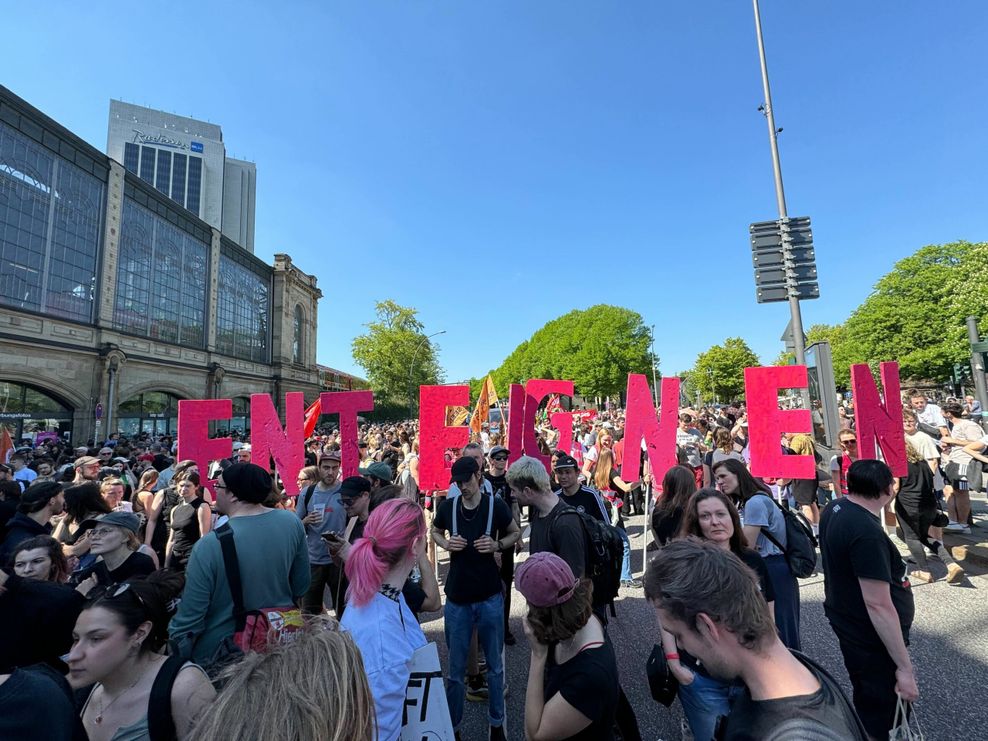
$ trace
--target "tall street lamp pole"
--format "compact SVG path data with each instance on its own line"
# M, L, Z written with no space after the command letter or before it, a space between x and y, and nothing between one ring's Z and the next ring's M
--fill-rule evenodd
M764 94L763 112L767 120L778 210L780 219L787 219L787 209L783 185L780 157L778 147L778 131L775 122L771 96L758 0L753 0L755 24ZM805 346L799 298L790 290L789 299L796 359L797 365L805 365Z
M658 388L656 378L656 373L654 347L654 334L655 324L651 325L650 340L650 357L652 369L653 391L653 399L655 407L658 408Z
M447 333L443 330L421 338L414 351L410 365L408 386L409 404L409 419L414 419L414 400L412 383L415 363L418 353L422 346L432 338Z

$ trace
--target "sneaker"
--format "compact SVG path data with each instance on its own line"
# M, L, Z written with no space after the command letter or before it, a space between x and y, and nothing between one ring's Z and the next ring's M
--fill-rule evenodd
M951 522L943 528L944 531L951 532L963 532L965 531L970 532L966 525L956 522Z
M638 579L633 578L629 580L621 580L621 586L625 588L638 589L642 588L642 582Z
M928 583L931 583L936 579L929 571L917 570L911 573L910 578L912 581Z
M512 646L516 645L517 641L513 634L509 631L506 631L504 637L504 644L508 646Z
M466 700L473 702L486 702L489 698L489 690L484 675L476 675L467 679Z
M489 736L490 741L507 741L503 728L503 726L491 726Z
M965 573L962 567L956 563L950 563L947 568L947 577L946 579L948 583L956 583L960 581L964 578Z

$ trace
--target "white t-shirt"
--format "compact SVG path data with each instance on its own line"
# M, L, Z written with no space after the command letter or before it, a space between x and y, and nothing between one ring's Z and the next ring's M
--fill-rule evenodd
M359 607L348 604L341 622L342 629L350 633L361 654L371 694L374 699L378 728L377 740L392 741L400 737L412 653L428 643L420 626L401 594L397 602L378 592L366 605Z
M920 422L939 428L948 426L943 416L941 408L937 405L932 403L927 403L923 411L917 413L917 417Z
M910 435L905 435L906 440L914 447L924 460L940 459L940 452L938 446L929 435L921 431L918 431Z

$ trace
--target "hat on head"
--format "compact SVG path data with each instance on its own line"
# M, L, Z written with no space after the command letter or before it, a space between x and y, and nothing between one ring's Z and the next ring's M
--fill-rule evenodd
M129 463L129 459L121 456L117 456L119 457L114 457L112 460L113 463L117 463L117 462L125 464Z
M237 452L240 453L250 452L252 449L251 445L248 443L243 443Z
M232 450L235 452L240 450L244 445L241 441L236 441L232 443Z
M503 446L496 445L490 450L489 455L492 458L500 454L505 454L510 455L509 449Z
M391 481L393 474L390 466L382 462L373 462L365 468L359 468L358 473L362 475L372 476L385 481Z
M569 600L579 583L567 562L555 554L546 551L533 554L520 565L515 575L515 586L532 606L544 608L560 605Z
M112 454L114 449L108 446L105 446L99 450L99 454L101 455L106 454Z
M223 480L231 494L241 501L253 504L263 503L270 496L272 485L271 475L260 466L252 463L238 462L225 469L222 474Z
M319 457L319 461L326 460L337 461L337 462L341 461L341 452L338 450L326 450L321 453Z
M97 523L111 525L124 528L137 535L140 525L140 518L136 514L123 511L114 511L95 518L90 518L86 520L81 524L80 528L87 528L94 527Z
M577 469L579 466L575 458L567 454L558 457L553 470L557 470L565 468L572 468Z
M81 468L85 466L96 464L101 464L102 462L99 458L91 456L84 456L75 460L74 464L74 468Z
M451 482L462 483L469 480L481 470L475 458L464 456L455 461L451 468Z
M341 484L340 495L343 498L355 498L365 493L369 493L371 489L370 482L360 476L352 476L344 479Z
M50 500L58 495L63 489L60 483L52 481L43 481L32 483L22 494L20 500L21 506L28 506L41 503L46 503Z

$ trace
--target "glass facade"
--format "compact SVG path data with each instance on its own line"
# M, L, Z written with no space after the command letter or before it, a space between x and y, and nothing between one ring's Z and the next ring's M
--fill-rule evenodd
M218 420L215 422L217 434L228 434L234 432L238 432L242 434L249 433L251 428L249 411L250 405L250 399L247 397L234 397L232 400L232 415L230 420Z
M156 155L156 149L152 147L141 146L141 157L139 175L142 179L149 183L153 184L154 178Z
M137 395L119 405L117 416L118 430L125 435L132 437L142 433L148 433L152 435L175 435L177 431L179 397L170 393L152 391Z
M303 361L304 315L301 306L296 305L294 314L293 323L292 356L293 362L300 365Z
M81 322L92 322L97 260L103 217L105 183L3 123L0 123L0 302L13 308L41 312Z
M170 197L175 201L184 207L185 203L186 173L186 166L187 156L176 152L173 156L173 165Z
M124 166L127 170L137 174L138 170L139 154L139 148L137 144L133 143L125 143L124 148Z
M216 330L216 350L220 353L261 363L270 362L269 320L271 313L271 274L260 266L254 266L248 258L224 249L220 257L218 279Z
M128 199L124 203L113 324L116 329L166 342L198 348L205 347L206 289L208 278L208 246L149 210Z
M17 383L0 380L0 428L6 428L15 444L24 438L29 438L34 441L54 436L62 437L65 432L71 433L73 409L40 389Z
M186 208L197 215L200 215L200 205L202 181L202 158L193 156L188 156L188 175L186 204Z
M157 169L155 181L155 188L166 195L169 195L169 190L171 175L171 167L172 153L165 150L159 150L157 158Z

